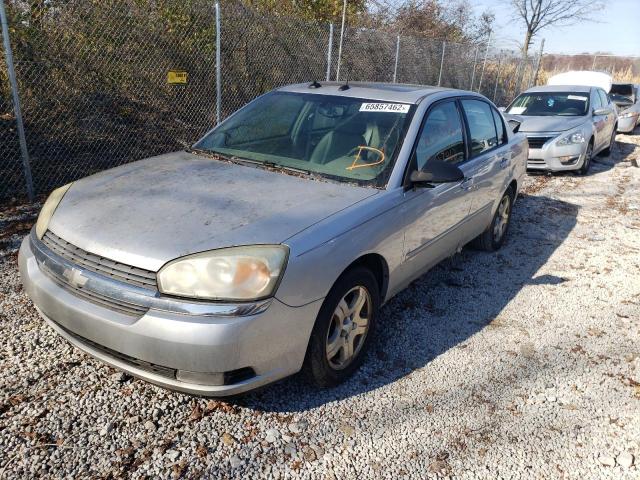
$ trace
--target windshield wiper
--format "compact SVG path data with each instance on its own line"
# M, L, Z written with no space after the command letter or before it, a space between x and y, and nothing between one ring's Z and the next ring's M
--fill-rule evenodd
M263 165L266 167L276 170L279 170L295 174L301 175L307 175L312 176L314 173L308 170L300 169L294 167L290 167L273 162L269 161L255 163Z
M215 151L193 148L188 148L187 152L214 158L218 158L228 162L246 166L261 167L269 169L282 171L296 175L305 175L315 177L316 175L311 171L282 165L271 161L260 161L232 156L225 155Z
M190 153L201 155L212 158L220 159L228 162L247 166L248 165L252 166L261 164L262 162L255 161L251 160L223 154L216 151L192 148L185 150Z

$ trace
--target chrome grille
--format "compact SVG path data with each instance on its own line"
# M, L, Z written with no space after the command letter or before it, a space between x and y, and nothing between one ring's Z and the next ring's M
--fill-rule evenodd
M527 137L529 143L529 147L535 149L537 149L542 148L543 144L555 137L549 136L542 137L534 136L530 136L532 137Z
M140 317L146 313L148 309L144 307L109 298L103 295L71 285L65 278L57 276L46 268L46 265L41 265L41 270L58 285L73 294L92 303L105 307L117 312L132 316Z
M59 237L50 231L47 231L42 239L43 243L56 254L77 265L92 271L106 276L116 280L152 290L157 290L156 276L155 272L119 263L101 256L87 252L80 248L73 245Z

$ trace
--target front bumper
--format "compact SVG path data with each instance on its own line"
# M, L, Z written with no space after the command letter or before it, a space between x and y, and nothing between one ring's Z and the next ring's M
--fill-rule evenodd
M527 170L537 170L550 171L554 172L576 170L582 167L584 162L587 148L587 143L576 144L564 146L559 146L555 145L555 138L545 143L541 148L529 148L529 154L527 162Z
M310 334L322 301L317 301L301 307L290 307L273 298L268 306L255 309L230 309L228 305L218 315L215 308L203 315L175 312L152 307L139 315L117 311L86 296L82 296L56 281L46 265L42 265L41 253L37 259L34 253L47 248L29 236L22 243L19 256L20 274L26 291L45 320L62 336L74 345L107 364L160 386L193 394L221 396L238 394L278 380L299 371L303 362ZM224 382L216 381L208 383L207 378L224 378ZM93 273L81 271L86 275L97 281ZM130 285L122 284L123 291L130 289Z
M617 132L626 133L631 133L635 128L638 122L640 113L630 117L618 117L618 123Z

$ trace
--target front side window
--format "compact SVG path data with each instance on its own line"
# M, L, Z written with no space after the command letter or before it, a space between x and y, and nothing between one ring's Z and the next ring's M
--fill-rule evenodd
M498 139L494 120L491 108L487 103L483 101L466 99L461 101L467 120L470 134L472 158L488 150L492 149L498 145Z
M597 90L594 90L593 97L593 109L595 110L599 109L603 107L602 101L598 93L597 94Z
M608 97L606 93L603 90L599 89L597 90L599 97L600 95L600 99L603 106L606 107L608 106L610 102Z
M195 149L251 161L271 167L283 167L301 170L336 180L383 187L387 181L413 111L412 106L408 104L351 98L331 95L273 92L262 97L242 109L194 145Z
M580 92L579 93L563 92L532 92L519 95L507 109L507 113L515 115L532 116L583 116L587 114L589 110L589 94Z
M449 101L436 105L429 113L425 121L416 146L416 161L418 169L422 169L429 160L434 159L456 164L463 162L465 158L464 140L462 123L458 109L454 101Z

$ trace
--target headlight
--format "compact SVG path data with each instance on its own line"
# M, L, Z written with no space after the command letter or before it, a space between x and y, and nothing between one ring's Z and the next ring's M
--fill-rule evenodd
M576 144L584 143L585 139L584 135L580 132L574 132L564 137L557 141L556 145L561 146Z
M172 261L161 268L157 275L158 286L161 293L198 299L242 301L263 299L272 295L284 270L288 255L288 247L281 245L257 245L218 249L191 255Z
M47 199L41 210L36 223L36 235L41 240L48 227L50 220L63 197L71 186L72 182L68 184L60 187L52 192Z

